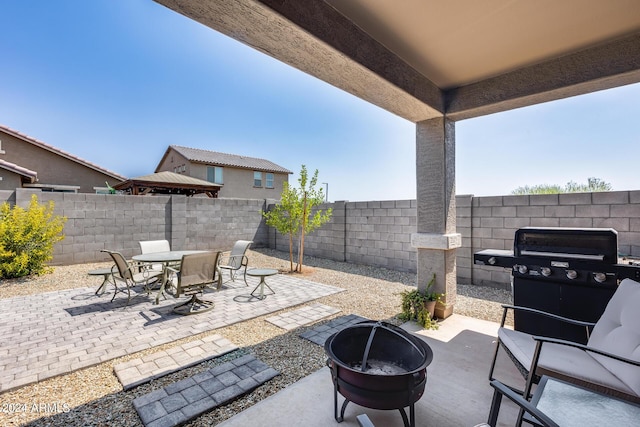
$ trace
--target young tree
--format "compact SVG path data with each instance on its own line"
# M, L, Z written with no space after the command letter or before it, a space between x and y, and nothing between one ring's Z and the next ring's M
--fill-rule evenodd
M281 195L281 199L271 211L262 213L268 225L274 227L278 232L289 235L290 267L292 271L302 272L304 249L304 236L312 232L331 219L332 209L328 208L325 212L313 209L324 202L324 195L322 189L316 190L318 171L317 169L310 181L306 167L302 165L299 180L300 188L291 188L286 182ZM293 247L294 237L300 236L298 251L298 261L295 270L293 264Z
M330 220L332 213L331 207L327 211L317 210L313 214L313 209L324 202L325 198L322 189L316 190L318 174L318 170L316 169L313 176L309 182L306 168L303 164L298 181L300 185L299 194L299 202L301 213L300 236L299 257L297 271L302 273L304 249L304 241L305 235L312 232ZM309 187L307 189L307 183L309 183Z
M293 238L297 235L300 228L300 222L301 216L299 208L297 189L291 187L285 182L283 187L283 191L281 195L281 199L270 212L261 212L268 226L274 227L278 232L289 236L290 267L290 271L294 272L293 261Z

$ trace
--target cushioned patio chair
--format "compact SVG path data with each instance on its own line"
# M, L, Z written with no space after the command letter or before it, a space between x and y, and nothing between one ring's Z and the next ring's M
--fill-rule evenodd
M151 285L158 281L163 273L147 269L139 270L139 264L129 263L120 252L107 250L102 250L102 252L108 253L114 261L114 265L112 268L112 276L115 288L114 294L111 300L113 302L118 292L127 292L127 306L131 299L131 289L137 286L141 286L148 296L151 291ZM119 283L123 287L118 287Z
M222 273L226 270L231 278L225 282L221 282L221 284L231 281L235 281L235 277L239 269L244 269L244 281L247 286L246 273L248 265L248 257L246 256L246 252L253 241L237 240L229 253L225 253L220 256L218 266L222 281Z
M599 320L594 324L569 320L572 324L582 324L588 332L593 327L586 345L558 339L534 336L504 327L504 318L498 333L497 345L490 372L490 380L492 378L499 348L503 348L526 378L526 385L521 395L529 397L534 383L537 383L542 375L553 377L629 401L640 403L640 309L640 283L625 278L618 287ZM505 312L513 307L506 306Z
M195 314L205 312L214 308L214 303L210 301L204 300L198 297L211 283L217 283L216 289L219 290L221 285L217 268L218 259L221 252L204 252L186 255L182 256L181 266L179 271L171 267L167 268L176 272L177 278L177 282L175 289L174 297L179 298L183 296L191 296L189 300L173 307L173 311L178 314L185 315Z

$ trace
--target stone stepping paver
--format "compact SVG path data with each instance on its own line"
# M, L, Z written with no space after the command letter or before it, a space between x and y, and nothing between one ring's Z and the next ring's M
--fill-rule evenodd
M301 337L307 339L319 345L324 346L325 341L333 334L349 326L362 321L370 320L357 315L351 314L350 315L342 316L332 320L324 324L308 330L299 335Z
M230 341L218 335L211 335L198 340L193 341L165 350L150 354L141 358L137 358L115 365L114 370L116 375L123 386L124 391L144 383L205 361L225 354L239 348Z
M171 427L185 423L195 417L218 406L222 405L250 391L279 374L276 370L270 367L252 355L246 355L232 361L217 366L211 369L134 399L133 404L145 427Z
M301 326L307 325L340 312L339 309L318 303L315 303L292 311L266 318L267 321L285 330L289 331Z

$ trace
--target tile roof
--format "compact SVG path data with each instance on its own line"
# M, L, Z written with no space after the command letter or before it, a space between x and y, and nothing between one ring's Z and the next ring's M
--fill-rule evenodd
M127 178L114 172L99 166L65 151L50 145L0 124L0 131L1 131L51 152L92 169L110 176L120 181L126 180Z
M244 156L223 153L200 149L171 145L170 147L190 161L193 162L224 166L228 166L246 169L251 169L261 171L292 174L293 172L268 160Z
M3 168L17 174L30 178L31 184L37 180L37 172L28 169L17 165L13 163L5 161L0 158L0 168Z

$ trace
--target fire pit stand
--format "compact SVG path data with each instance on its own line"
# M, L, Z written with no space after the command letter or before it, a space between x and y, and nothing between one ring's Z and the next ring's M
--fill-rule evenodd
M346 408L349 402L373 409L388 410L397 409L401 414L405 427L415 427L415 404L423 395L427 379L426 368L432 361L433 355L431 348L423 341L400 328L384 322L364 321L346 328L329 337L325 343L325 351L328 356L327 365L331 370L332 380L334 387L334 416L338 423L343 421ZM346 399L338 413L338 392ZM409 418L404 410L409 406Z

